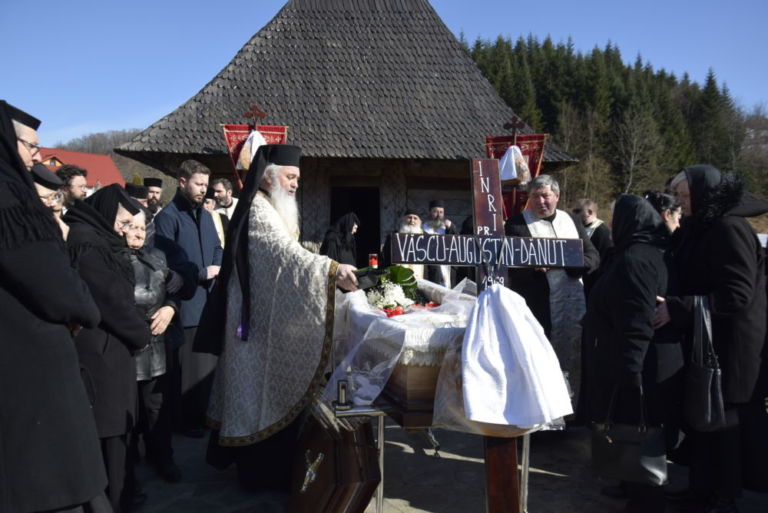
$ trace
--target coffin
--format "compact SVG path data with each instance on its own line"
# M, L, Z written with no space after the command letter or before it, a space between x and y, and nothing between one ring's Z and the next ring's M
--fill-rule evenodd
M352 367L351 374L379 366L379 362L388 363L382 385L380 400L393 407L389 413L402 427L416 429L430 426L437 381L446 350L455 339L463 337L469 313L475 302L475 297L467 294L457 294L448 289L424 280L419 280L419 289L427 298L444 306L432 311L420 311L390 318L372 311L361 293L346 304L347 329L344 335L345 340L339 344L348 352L355 348L359 349L358 359L369 363Z
M428 365L415 366L398 362L393 371L383 391L383 400L395 407L389 415L403 427L409 429L419 429L431 426L436 387L440 369L439 365Z
M370 501L381 480L380 472L377 461L377 451L369 422L360 423L354 430L339 429L332 424L324 422L314 416L310 416L304 426L297 444L297 450L294 455L294 473L292 483L292 495L290 512L295 513L363 513Z

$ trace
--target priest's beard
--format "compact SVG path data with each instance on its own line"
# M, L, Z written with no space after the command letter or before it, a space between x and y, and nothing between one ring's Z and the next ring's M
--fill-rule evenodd
M403 223L405 224L401 224L399 229L399 233L410 234L420 234L424 232L420 226L415 226L407 224Z
M286 225L290 234L297 238L300 232L299 225L299 213L295 195L289 193L276 181L270 186L270 198L272 204Z
M431 229L438 230L446 228L445 220L443 219L433 219L431 218L426 221L426 223Z

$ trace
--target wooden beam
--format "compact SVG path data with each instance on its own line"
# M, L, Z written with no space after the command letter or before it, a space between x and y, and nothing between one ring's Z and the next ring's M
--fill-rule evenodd
M520 505L520 491L517 460L517 438L484 437L485 470L486 476L486 513L519 513Z

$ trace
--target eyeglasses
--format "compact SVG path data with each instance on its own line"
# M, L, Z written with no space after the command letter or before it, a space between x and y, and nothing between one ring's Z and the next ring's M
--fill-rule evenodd
M39 144L35 143L33 143L22 138L18 138L16 139L23 143L32 156L36 155L40 152L40 148Z
M573 210L572 208L572 213L577 214L581 213L583 209L579 208L574 208Z
M63 193L59 191L43 196L39 196L40 200L44 203L54 203L59 202L63 200Z
M126 221L117 221L117 223L121 231L125 232L126 231L131 227L132 221L133 220L128 220Z

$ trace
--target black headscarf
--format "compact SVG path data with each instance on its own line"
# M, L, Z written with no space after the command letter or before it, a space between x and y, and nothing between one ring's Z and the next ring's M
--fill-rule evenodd
M352 212L348 212L340 217L331 227L329 230L338 234L343 244L347 246L351 245L354 246L355 242L355 238L351 231L354 225L360 226L360 221L356 214Z
M659 243L663 238L664 224L662 218L653 206L642 197L634 195L620 195L615 203L612 221L612 238L617 252L635 243Z
M235 269L242 293L242 314L244 318L243 325L247 328L246 317L250 311L250 276L248 252L248 224L250 208L261 184L266 167L270 164L300 167L301 148L290 145L264 145L259 147L249 167L248 173L236 207L228 226L226 237L227 242L222 259L222 265L214 287L205 305L198 328L194 344L195 351L220 354L222 348L226 320L228 284ZM243 338L247 338L247 332L242 332Z
M696 165L684 168L684 171L689 188L692 216L683 223L692 224L692 229L697 232L701 229L705 229L715 221L740 204L743 196L744 188L743 182L735 175L731 173L722 173L716 168L710 165Z
M132 268L127 257L130 252L123 237L114 231L114 224L120 204L132 215L138 214L141 210L139 204L129 197L123 188L117 184L112 184L99 190L84 200L77 200L64 217L65 223L73 225L84 224L90 227L109 245L113 266L132 283L134 282ZM72 248L73 260L77 260L79 256L78 248Z
M744 217L754 217L768 212L768 201L758 199L746 190L742 181L738 176L732 173L722 173L715 167L708 165L695 165L684 169L690 192L691 207L696 224L706 226L716 219L725 215Z
M34 129L38 127L39 121L0 99L0 180L8 196L8 202L3 200L0 206L0 248L15 248L26 242L44 240L62 240L61 232L53 217L52 211L41 202L34 188L32 177L23 162L18 152L17 137L13 126L12 118Z
M33 183L31 177L18 152L17 138L12 121L13 117L19 110L0 99L0 180L28 186L29 188L33 188Z

